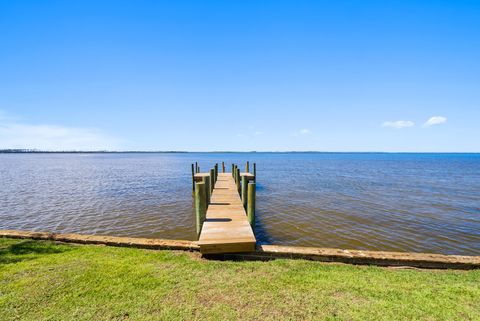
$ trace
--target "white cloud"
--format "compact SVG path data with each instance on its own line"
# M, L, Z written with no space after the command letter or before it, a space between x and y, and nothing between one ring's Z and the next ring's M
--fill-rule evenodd
M400 129L414 126L415 124L414 122L407 120L399 120L397 121L385 121L382 125L382 127L388 127L398 129Z
M119 140L108 135L97 129L85 128L80 128L52 125L37 125L20 123L5 116L5 113L0 113L0 149L33 149L53 151L106 150L115 150L119 148L120 142Z
M305 129L301 129L299 130L299 134L302 135L310 134L312 132L308 129L304 128Z
M447 118L442 116L434 116L430 118L423 124L423 127L430 127L434 125L437 125L442 124L447 122Z
M300 129L292 133L292 135L297 137L298 136L302 136L311 134L311 130L306 128L302 128L304 129Z

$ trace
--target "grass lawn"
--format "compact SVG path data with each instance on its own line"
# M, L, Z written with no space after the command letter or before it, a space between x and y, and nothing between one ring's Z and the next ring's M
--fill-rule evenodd
M224 262L203 260L195 253L171 251L160 251L85 245L58 244L45 241L0 239L0 320L190 320L197 319L218 320L235 319L266 320L292 319L327 320L480 320L480 271L453 271L394 269L373 267L329 264L299 260L279 260L267 262Z

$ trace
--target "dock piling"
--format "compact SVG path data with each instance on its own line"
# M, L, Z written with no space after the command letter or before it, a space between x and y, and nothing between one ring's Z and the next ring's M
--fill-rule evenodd
M222 163L222 173L225 173L225 164L223 160Z
M240 190L241 186L240 187L241 179L240 170L237 166L236 171L236 176L237 178L236 182L238 193L239 193L242 191Z
M213 192L214 187L215 183L215 171L212 167L212 169L210 169L210 192Z
M249 161L246 162L246 167L245 172L248 173L249 173Z
M254 178L254 182L256 182L256 163L254 163L253 166L253 172Z
M247 176L242 176L241 181L241 196L244 208L245 209L247 209L248 189L248 180Z
M192 191L195 191L195 172L194 165L192 162L191 166L192 176Z
M196 226L197 238L199 238L201 231L203 223L206 217L206 202L205 183L201 182L197 183L195 183L195 204L196 222ZM192 167L193 169L193 165L192 163Z
M204 183L205 183L205 193L206 205L207 209L210 203L211 189L210 185L211 185L210 181L210 177L208 176L206 176L202 178Z
M248 186L248 196L247 215L248 221L250 224L253 231L255 228L255 207L256 199L255 201L256 195L256 183L249 183Z

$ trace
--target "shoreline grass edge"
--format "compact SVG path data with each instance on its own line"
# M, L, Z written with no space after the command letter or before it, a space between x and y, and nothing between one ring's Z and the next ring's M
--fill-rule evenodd
M480 256L445 255L441 254L401 252L375 251L354 250L312 247L307 247L272 245L257 245L256 252L224 254L204 255L205 258L221 260L257 260L290 259L303 259L324 262L333 262L360 265L393 266L401 266L432 269L456 269L467 270L480 268ZM87 244L139 248L157 250L180 250L194 252L199 252L199 247L195 241L181 240L158 239L79 234L71 233L56 233L13 230L0 230L0 237L7 238L46 240L69 243Z

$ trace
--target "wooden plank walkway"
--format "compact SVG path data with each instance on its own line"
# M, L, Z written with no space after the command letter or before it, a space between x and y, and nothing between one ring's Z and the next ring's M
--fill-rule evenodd
M201 253L205 254L218 253L251 252L255 251L256 241L253 231L247 219L246 212L244 208L234 180L231 173L218 173L218 178L213 191L206 215L206 219L203 224L198 243ZM201 177L201 173L195 175ZM252 174L243 174L247 176Z

